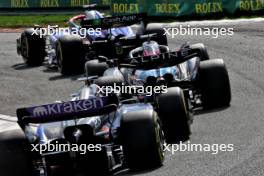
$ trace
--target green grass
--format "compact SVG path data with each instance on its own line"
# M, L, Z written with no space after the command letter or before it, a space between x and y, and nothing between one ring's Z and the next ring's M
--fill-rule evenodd
M0 28L16 28L31 27L35 24L37 24L43 26L52 25L67 26L67 21L73 16L77 14L70 14L66 15L60 14L58 15L19 15L12 16L6 15L0 16ZM221 19L229 19L246 18L250 19L251 18L260 17L264 17L264 15L254 15L250 16L230 17L224 17ZM167 18L162 18L158 20L152 19L151 22L173 22L176 20L173 18L165 17ZM187 19L179 19L176 21L184 21ZM222 18L217 18L220 19Z
M35 24L42 25L40 26L54 25L56 24L62 26L66 26L68 21L70 17L75 16L73 15L33 15L25 16L27 15L14 16L10 16L6 15L8 16L0 16L0 27L5 28L14 28L25 27L29 27Z

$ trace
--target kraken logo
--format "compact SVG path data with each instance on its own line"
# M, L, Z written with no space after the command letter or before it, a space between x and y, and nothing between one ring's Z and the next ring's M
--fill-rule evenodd
M48 112L45 107L39 106L40 107L36 107L33 111L33 115L36 116L41 116L49 114L48 113Z

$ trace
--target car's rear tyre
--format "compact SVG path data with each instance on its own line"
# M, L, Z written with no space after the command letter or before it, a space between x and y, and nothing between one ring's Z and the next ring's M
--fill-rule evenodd
M144 33L145 34L151 34L156 33L157 35L158 36L154 38L156 39L154 39L158 44L167 46L168 44L167 40L167 36L165 34L165 30L161 28L152 27L148 27Z
M164 158L164 153L163 146L164 142L163 137L163 132L161 129L158 117L156 112L152 110L141 110L136 112L128 112L124 114L121 119L120 129L121 141L123 148L124 155L127 163L128 167L133 170L140 170L142 169L158 167L162 165Z
M10 130L12 131L8 131L0 133L0 157L1 155L0 164L0 169L1 175L15 176L22 175L30 176L32 175L33 167L31 159L30 154L31 147L21 130Z
M205 61L200 62L199 72L198 79L199 87L201 91L201 97L203 106L205 109L218 108L222 107L229 106L231 101L231 91L229 77L228 72L225 65L223 60L221 59L215 59L211 60Z
M101 76L105 73L104 72L108 67L107 63L105 62L101 62L97 59L95 59L93 60L87 61L85 64L85 71L87 76Z
M188 104L185 99L184 94L182 89L178 87L167 88L168 92L167 93L163 93L159 95L158 95L157 99L158 109L159 116L162 122L164 132L167 143L173 143L181 141L185 141L189 139L191 133L190 126L191 121L188 110L189 110L188 105Z
M191 50L192 49L196 49L200 52L198 53L201 61L208 60L210 59L208 52L204 44L202 43L198 43L190 45Z
M85 56L85 52L83 43L81 37L76 35L66 35L59 38L57 44L56 51L56 55L58 63L58 68L61 73L61 74L66 75L79 74L84 73L84 66L86 61Z
M21 46L20 50L21 56L22 56L25 63L30 66L38 66L42 64L45 58L46 54L45 47L46 45L45 38L41 38L41 36L36 34L35 35L34 29L30 28L22 32L20 42L21 42Z

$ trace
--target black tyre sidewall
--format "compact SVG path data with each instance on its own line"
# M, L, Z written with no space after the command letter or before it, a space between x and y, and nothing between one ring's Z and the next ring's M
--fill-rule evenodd
M206 109L219 108L227 106L229 106L231 99L231 91L229 77L226 67L223 60L221 59L212 59L214 60L203 61L200 63L198 79L199 87L201 91L201 96L204 108Z
M85 56L84 46L80 37L78 36L64 36L60 38L59 38L56 46L56 51L58 63L58 67L61 74L66 75L79 74L84 73L84 66L86 61Z
M168 88L168 92L158 95L157 99L158 109L158 113L162 123L167 143L175 143L180 141L184 141L188 140L191 132L190 129L190 119L188 111L188 105L186 101L185 102L184 94L181 88L177 87L171 87L173 88Z
M159 124L157 113L151 110L143 110L136 112L128 112L121 117L120 133L121 137L121 141L123 148L125 158L127 162L129 168L133 170L140 170L142 169L158 167L162 165L164 158L164 153L162 145L163 143L159 135L156 135L160 132L162 132Z
M22 45L23 40L27 40L27 46L23 46L21 47L26 47L28 52L27 56L23 55L23 53L21 53L25 63L30 66L38 66L42 64L45 58L46 54L45 47L46 45L45 38L41 38L40 35L33 34L34 30L30 28L31 29L26 29L21 35L21 43Z

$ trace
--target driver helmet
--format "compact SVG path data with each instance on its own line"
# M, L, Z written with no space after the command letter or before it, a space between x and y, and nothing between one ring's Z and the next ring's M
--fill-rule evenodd
M87 10L86 12L85 10L85 15L88 20L98 19L103 18L103 16L99 11L93 10Z
M159 55L160 53L159 44L157 42L153 41L146 41L148 42L144 42L142 46L143 50L143 56L152 56Z

